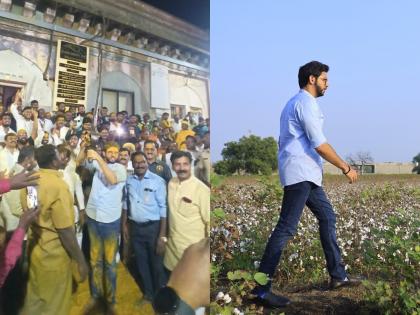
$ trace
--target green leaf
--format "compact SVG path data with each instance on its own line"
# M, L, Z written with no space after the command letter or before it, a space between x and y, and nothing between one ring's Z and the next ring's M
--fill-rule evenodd
M254 279L258 284L262 285L266 285L269 281L269 279L267 275L263 273L259 272L258 272L254 274Z
M224 219L226 215L223 209L219 208L217 208L212 211L214 217L221 218L219 219Z
M231 315L233 312L233 308L231 307L225 306L227 307L224 307L220 314L223 315Z
M248 280L249 281L253 279L252 274L248 272L244 271L242 273L242 277L244 280Z
M234 280L238 280L242 279L242 271L238 270L237 270L233 272L228 272L227 276L229 280L234 281Z

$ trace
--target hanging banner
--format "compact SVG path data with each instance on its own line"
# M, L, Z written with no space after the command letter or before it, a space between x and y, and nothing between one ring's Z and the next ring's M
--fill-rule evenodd
M53 103L53 110L57 110L58 104L63 102L67 108L83 105L86 107L87 101L87 80L88 66L89 48L87 47L59 40L57 47L56 68Z

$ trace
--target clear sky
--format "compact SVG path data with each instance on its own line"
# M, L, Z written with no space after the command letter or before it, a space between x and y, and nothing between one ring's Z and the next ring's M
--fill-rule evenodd
M317 60L329 65L329 88L324 97L317 98L325 117L324 132L329 142L342 157L360 151L369 151L376 162L409 162L420 150L420 1L361 0L343 1L219 0L212 0L211 5L211 92L212 160L220 160L223 144L251 133L263 137L272 136L278 138L280 113L286 103L298 90L297 72L300 66L312 60Z

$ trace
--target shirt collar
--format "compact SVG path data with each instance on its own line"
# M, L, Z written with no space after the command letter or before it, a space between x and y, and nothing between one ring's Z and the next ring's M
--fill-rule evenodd
M145 174L143 178L144 179L149 179L150 177L150 173L149 169L148 169ZM139 176L135 174L132 175L135 179L140 180Z
M315 97L307 91L304 89L300 89L301 94L302 93L305 93L309 96L315 100Z

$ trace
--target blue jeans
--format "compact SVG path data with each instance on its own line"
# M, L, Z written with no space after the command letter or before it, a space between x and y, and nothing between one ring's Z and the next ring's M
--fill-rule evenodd
M336 217L333 209L322 187L317 186L311 182L306 181L284 187L284 193L281 211L279 220L267 243L260 265L259 271L269 275L272 279L280 259L282 251L289 239L296 234L298 224L305 205L311 210L318 220L320 237L322 246L327 264L327 268L331 278L341 280L347 276L342 262L340 250L337 243L336 234ZM271 286L271 281L266 285L257 288L256 292L265 292L269 290Z
M104 223L98 222L88 217L87 220L87 226L90 243L90 260L92 271L89 279L90 285L91 296L96 299L103 297L111 304L115 304L116 280L117 267L116 260L116 254L118 250L120 230L120 219L110 223Z

